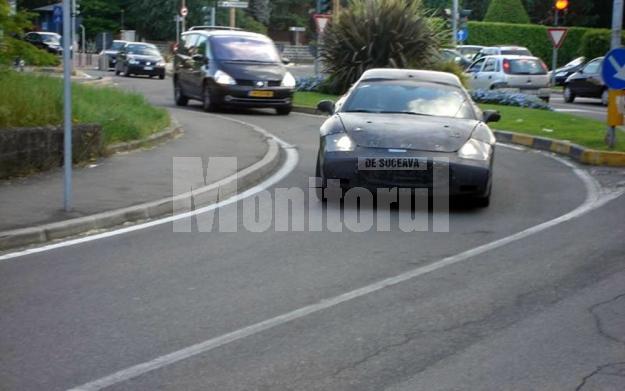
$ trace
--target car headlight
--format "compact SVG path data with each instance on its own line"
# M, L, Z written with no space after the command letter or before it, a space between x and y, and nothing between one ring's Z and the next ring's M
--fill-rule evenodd
M343 152L354 151L355 145L351 139L347 134L343 133L338 133L334 134L328 135L326 137L325 150L328 152Z
M462 146L458 152L458 156L461 158L475 160L487 160L491 154L492 146L485 142L472 138L471 138Z
M567 72L558 72L557 74L556 72L556 77L565 77L567 74Z
M129 64L133 65L138 64L139 64L139 61L134 58L129 58L128 60Z
M281 86L290 88L294 88L296 85L296 81L292 74L290 72L286 72L286 73L282 81Z
M160 61L155 64L159 67L165 67L166 63L164 61Z
M238 84L236 82L231 76L224 72L220 70L219 70L215 73L214 78L215 82L219 84L226 85L234 85Z

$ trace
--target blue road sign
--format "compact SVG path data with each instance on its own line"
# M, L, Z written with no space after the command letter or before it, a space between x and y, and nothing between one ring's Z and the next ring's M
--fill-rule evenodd
M56 24L57 22L57 24L62 22L63 12L63 10L61 6L54 6L53 9L53 19Z
M605 57L602 64L602 76L605 83L609 88L620 90L625 89L625 48L617 48L610 51Z
M463 42L468 38L469 33L467 28L462 28L457 31L457 37L456 37L458 41Z

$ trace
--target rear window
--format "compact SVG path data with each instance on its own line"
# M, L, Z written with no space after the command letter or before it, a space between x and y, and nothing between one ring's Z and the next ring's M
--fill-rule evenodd
M517 55L530 56L532 55L530 51L526 49L502 49L501 52L502 55Z
M541 60L535 59L505 59L503 62L503 66L505 73L509 74L518 75L543 75L547 74L547 69L545 64Z

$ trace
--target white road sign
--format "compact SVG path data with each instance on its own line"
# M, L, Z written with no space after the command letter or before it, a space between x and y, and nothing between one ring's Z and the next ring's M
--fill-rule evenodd
M248 4L250 4L246 1L219 1L217 6L224 8L248 8Z

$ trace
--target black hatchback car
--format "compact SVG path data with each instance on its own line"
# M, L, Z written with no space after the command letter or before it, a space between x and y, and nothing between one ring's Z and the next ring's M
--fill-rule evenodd
M63 53L62 44L62 38L60 34L49 32L28 32L24 37L25 41L39 48L47 51L53 54L61 55Z
M134 75L147 75L150 77L158 76L161 80L165 78L165 61L158 49L155 45L151 44L135 42L129 42L119 50L116 56L116 62L115 67L116 75L122 73L127 77Z
M292 99L295 86L295 79L286 69L284 62L271 39L260 34L236 30L217 29L210 27L196 27L183 34L174 59L174 90L176 105L185 106L190 98L202 101L204 110L212 111L224 106L274 108L279 115L288 115L292 108Z
M568 77L564 84L564 89L563 93L565 102L570 103L574 102L576 97L599 98L604 106L608 106L608 89L603 80L601 74L603 57L598 57L587 63L582 69Z

